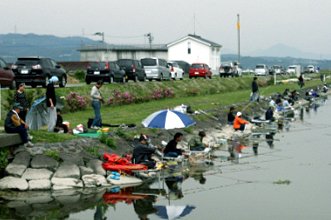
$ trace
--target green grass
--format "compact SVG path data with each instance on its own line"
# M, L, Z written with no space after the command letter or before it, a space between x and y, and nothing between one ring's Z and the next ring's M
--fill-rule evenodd
M43 129L42 130L34 131L29 131L29 134L33 136L33 140L32 141L33 143L42 142L52 143L57 142L61 142L75 139L78 137L70 134L65 134L61 133L49 132L47 130Z
M144 95L158 88L165 88L170 87L175 93L177 97L162 100L152 101L144 103L110 107L102 106L101 110L102 120L104 123L115 124L125 124L134 123L137 125L141 125L142 120L152 113L162 109L171 108L183 104L191 106L193 110L206 110L221 106L227 106L244 101L249 101L251 90L252 77L232 78L224 78L214 77L214 79L195 79L179 81L149 82L144 82L120 84L106 84L100 89L106 100L110 97L110 93L114 88L125 92L132 91L137 94ZM79 124L87 125L88 118L94 118L94 112L92 106L83 111L79 111L72 113L62 113L63 121L69 121L72 128ZM74 135L66 134L49 133L45 130L38 131L30 131L34 137L33 142L56 142L69 140L77 138ZM260 95L268 96L273 93L282 93L287 87L291 90L298 89L298 85L294 83L283 85L274 85L259 87ZM64 96L72 92L76 92L80 95L89 97L92 85L81 86L83 87L59 88L54 89L59 96ZM307 81L305 87L321 85L320 80L313 80ZM196 96L187 96L186 91L190 89L198 89L200 93ZM6 100L10 90L2 90L2 104ZM3 126L7 110L5 111L2 105L2 117L0 122L0 126ZM116 131L121 136L125 138L126 135L120 129ZM206 119L207 115L201 115L199 119L203 120ZM260 78L257 80L266 82L265 78ZM277 77L277 81L280 78L287 78L285 77ZM239 105L238 109L242 108ZM318 75L315 77L319 79Z

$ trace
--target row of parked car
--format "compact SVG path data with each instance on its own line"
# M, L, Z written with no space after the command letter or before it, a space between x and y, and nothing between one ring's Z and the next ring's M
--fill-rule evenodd
M257 64L254 73L255 76L264 75L271 75L275 74L277 75L290 74L288 75L296 74L296 72L298 69L298 65L292 65L287 68L289 69L286 69L279 65L274 65L270 68L264 64ZM309 65L305 68L299 65L300 66L299 71L300 69L300 72L310 73L314 73L316 71L314 66L313 65Z
M191 65L183 61L167 61L163 59L153 57L151 58L144 58L140 60L130 59L120 59L116 61L94 61L90 62L87 68L86 77L86 83L89 84L96 81L101 80L105 82L113 83L115 81L124 83L128 81L128 80L132 80L136 82L150 80L148 81L157 80L159 81L175 79L183 80L184 75L185 71L189 76L189 78L195 78L199 77L210 78L212 77L212 73L208 65L204 63L194 63Z

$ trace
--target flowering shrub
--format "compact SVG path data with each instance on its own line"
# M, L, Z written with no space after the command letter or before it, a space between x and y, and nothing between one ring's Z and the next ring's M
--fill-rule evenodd
M135 102L136 98L133 92L131 91L128 93L122 93L118 90L114 89L111 93L113 97L109 98L107 101L107 105L121 105L133 103Z
M154 90L153 91L151 96L149 97L153 100L157 100L167 98L171 98L175 96L174 92L169 88L165 89L165 90L161 88L160 89Z
M175 96L174 92L169 88L165 89L160 88L162 89L153 90L152 94L142 97L136 97L136 95L131 91L127 93L122 93L118 90L114 89L111 93L112 97L107 100L107 104L108 106L115 105L122 105L134 103L140 103L147 102L151 100L156 100L175 97L173 96Z
M67 108L70 112L74 112L78 110L85 110L86 108L86 107L90 106L90 99L83 97L85 96L80 96L76 93L74 92L70 92L70 94L64 98L65 104L65 108Z

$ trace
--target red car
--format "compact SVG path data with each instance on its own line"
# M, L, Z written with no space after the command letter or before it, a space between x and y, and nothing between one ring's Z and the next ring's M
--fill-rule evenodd
M195 78L199 77L203 77L205 78L209 77L211 80L212 76L212 73L208 65L204 63L193 63L189 71L189 78L195 77Z
M4 60L0 58L0 82L1 86L9 86L10 89L16 89L16 85L15 76L11 69L9 68L7 64Z

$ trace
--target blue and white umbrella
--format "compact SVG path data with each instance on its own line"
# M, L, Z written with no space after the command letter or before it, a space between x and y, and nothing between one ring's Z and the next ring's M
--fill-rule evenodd
M178 219L187 215L191 213L194 208L195 210L195 206L186 205L184 206L180 206L170 205L168 206L153 206L159 211L155 214L158 216L162 218L163 219L173 220Z
M187 127L196 124L193 120L183 113L178 111L167 109L168 110L164 110L158 111L152 114L142 121L142 123L145 127L152 128L166 129L166 130L170 129L181 128Z

